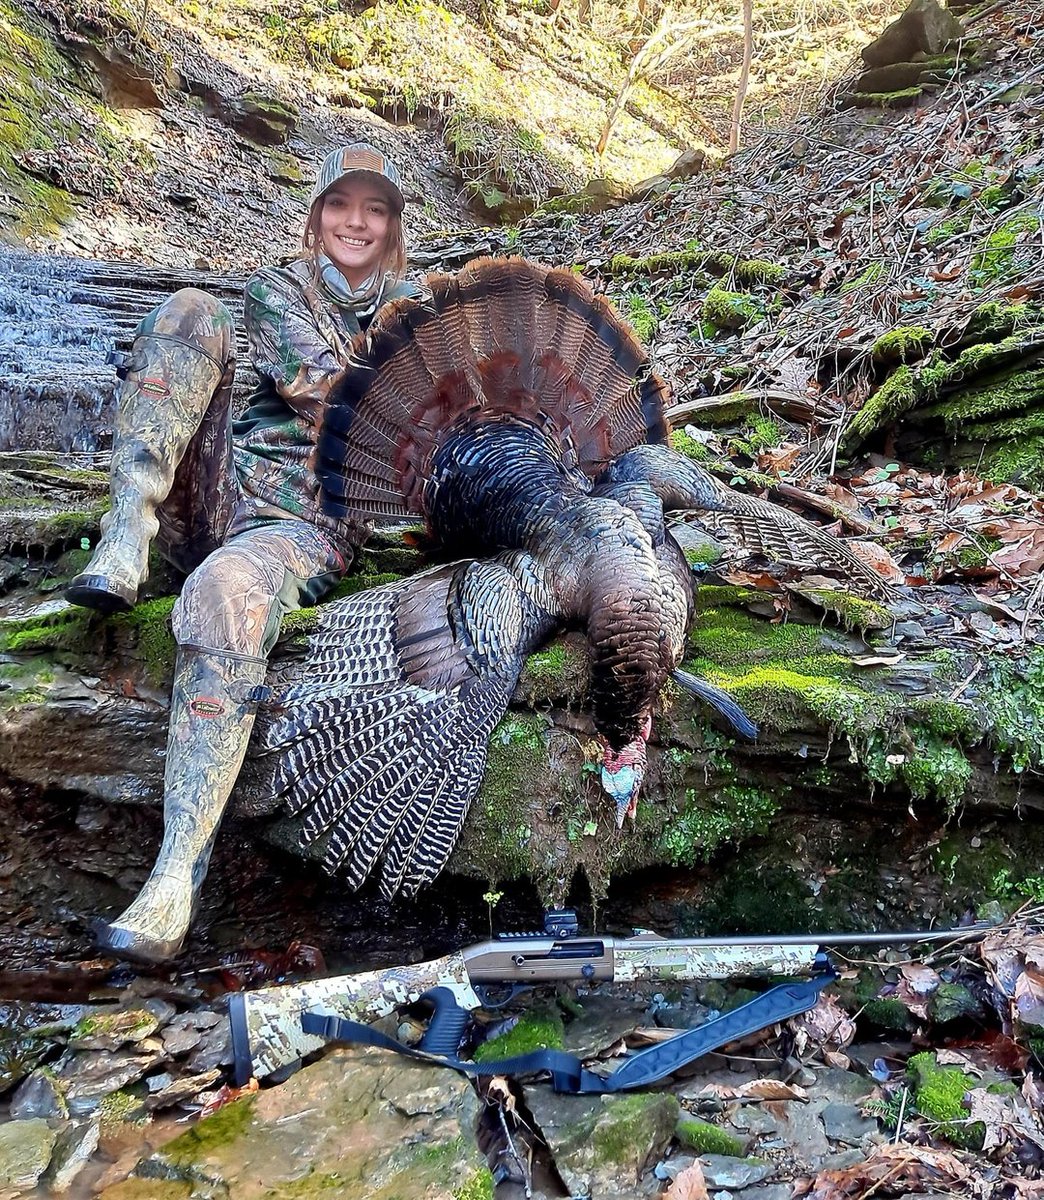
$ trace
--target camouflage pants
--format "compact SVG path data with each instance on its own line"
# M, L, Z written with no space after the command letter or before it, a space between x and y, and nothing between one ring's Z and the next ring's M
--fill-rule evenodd
M177 642L253 657L267 657L275 643L284 613L314 601L343 575L349 564L345 555L321 529L246 493L234 467L231 427L231 398L236 359L233 321L223 303L198 289L182 289L144 318L136 333L156 337L146 383L152 391L152 419L160 449L174 438L169 432L180 422L184 435L192 434L176 469L171 490L157 511L159 549L176 567L191 572L172 614L173 628ZM194 395L194 404L172 404L171 395ZM195 389L183 373L199 373ZM176 369L182 376L176 381L168 376ZM216 370L221 370L217 386L212 385Z

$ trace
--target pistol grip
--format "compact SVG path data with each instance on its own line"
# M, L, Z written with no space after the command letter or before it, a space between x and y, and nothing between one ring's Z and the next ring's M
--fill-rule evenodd
M427 1028L418 1046L424 1052L447 1057L455 1057L469 1017L468 1011L459 1005L452 991L444 987L437 987L425 992L420 999L431 1004L433 1011Z

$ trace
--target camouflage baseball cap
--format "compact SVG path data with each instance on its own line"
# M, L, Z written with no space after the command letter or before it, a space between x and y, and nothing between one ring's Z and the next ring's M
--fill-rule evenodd
M399 214L403 211L405 203L401 188L401 179L397 167L377 149L368 143L358 142L341 147L328 154L322 164L310 196L310 208L325 194L327 190L342 179L358 174L376 177L381 180L393 206Z

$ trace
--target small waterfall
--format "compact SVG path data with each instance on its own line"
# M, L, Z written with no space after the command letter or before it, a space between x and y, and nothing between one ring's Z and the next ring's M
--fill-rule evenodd
M139 320L164 297L184 286L202 287L223 299L241 325L243 278L143 266L136 264L37 255L0 246L0 450L22 449L94 453L109 446L115 374L106 357L115 348L127 348ZM248 392L253 383L252 371L240 369L237 390Z

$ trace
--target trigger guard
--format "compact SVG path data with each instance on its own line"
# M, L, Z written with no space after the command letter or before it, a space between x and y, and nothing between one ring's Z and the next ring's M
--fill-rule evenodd
M473 984L473 988L483 1008L495 1010L504 1007L518 996L532 990L530 985L517 983L499 985L481 984Z

